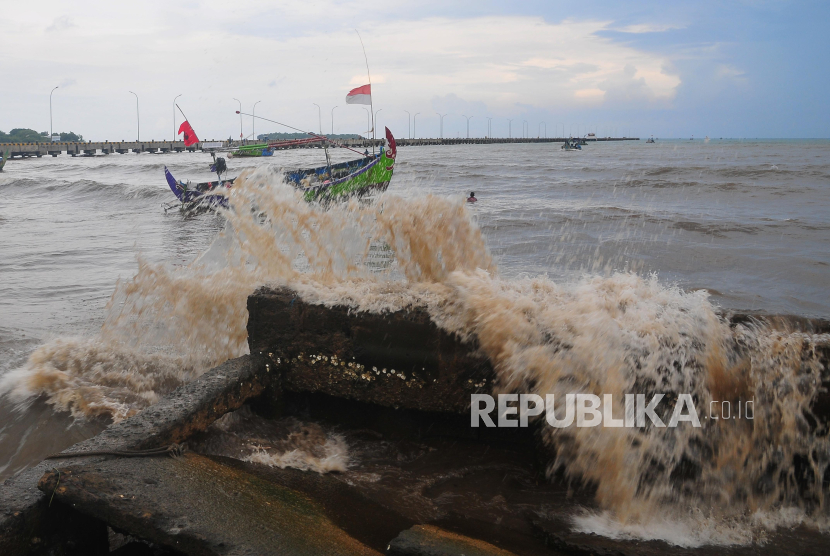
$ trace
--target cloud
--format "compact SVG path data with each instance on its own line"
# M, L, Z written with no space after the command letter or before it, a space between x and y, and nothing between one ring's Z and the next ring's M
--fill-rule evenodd
M610 29L618 32L634 34L657 33L686 28L682 25L649 23L643 23L637 24L614 28Z
M745 72L731 65L727 64L721 64L717 66L716 73L718 77L728 79L742 80L745 76Z
M605 98L620 106L628 106L647 103L653 99L653 93L647 85L645 76L632 64L627 64L622 70L608 76L609 77L598 84L598 88L605 92Z
M54 19L51 25L46 28L46 32L56 32L65 30L71 28L76 27L74 21L68 15L64 15Z
M354 75L349 81L349 85L365 85L368 81L367 74L363 73L363 74ZM386 83L387 80L385 75L373 75L371 80L373 84L377 84Z
M228 11L223 0L203 0L198 6L147 0L140 11L114 5L106 11L91 9L82 14L71 49L56 48L46 40L32 43L25 59L0 59L1 74L21 76L14 87L0 83L0 100L4 105L27 106L33 120L40 117L42 104L17 91L50 91L49 75L72 72L75 103L70 114L87 136L119 137L130 122L127 89L140 94L142 115L147 114L148 127L155 117L164 117L172 100L171 83L184 85L188 116L203 123L207 136L227 137L227 127L238 126L234 96L246 104L263 99L256 112L300 126L318 127L313 102L326 106L342 105L347 90L365 83L365 61L354 28L359 25L372 71L375 108L384 108L385 122L406 121L404 110L428 112L435 104L445 111L477 116L515 117L523 105L561 111L591 103L608 107L621 100L630 104L636 97L643 108L672 99L680 80L666 55L641 50L599 35L612 27L613 21L595 19L552 22L541 17L520 15L457 17L424 16L414 19L400 16L401 10L383 7L368 14L360 2L287 3L276 6L271 2L250 0ZM11 30L0 35L0 49L9 51L34 34L42 33L40 14L61 7L56 0L44 0L38 7L15 10ZM364 112L350 105L337 110L337 124L341 132L364 121ZM628 65L635 67L638 95L626 93L633 86L619 81ZM61 16L52 24L57 30L75 22ZM327 26L310 24L326 14ZM77 57L79 51L96 52L94 57Z

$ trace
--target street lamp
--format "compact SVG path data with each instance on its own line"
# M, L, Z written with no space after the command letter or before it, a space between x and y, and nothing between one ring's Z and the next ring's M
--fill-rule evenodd
M241 142L243 138L242 125L242 113L241 115L242 109L241 102L239 99L233 98L239 103L239 107L240 121L240 142Z
M486 118L488 121L488 138L492 139L491 125L492 123L492 117L486 117Z
M440 138L443 139L443 118L448 114L441 114L436 112L437 115L439 115L440 123L440 128L439 135L440 133Z
M376 130L377 126L377 115L381 110L382 112L382 108L375 111L374 125L375 133L376 134L377 132Z
M258 101L253 104L252 118L252 134L254 142L256 142L257 138L255 132L255 112L256 104L257 104L262 101Z
M464 115L461 115L466 118L467 122L467 137L469 140L469 121L473 116L468 117Z
M413 137L416 133L416 121L417 115L421 114L420 113L416 113L413 117Z
M402 110L408 114L408 134L410 139L412 138L411 135L411 116L409 112L405 110Z
M320 105L316 103L311 103L318 107L318 121L319 131L320 135L322 135L321 118L321 110Z
M546 123L544 122L540 122L540 131L539 136L541 136L541 126L545 125L545 133L544 137L546 138Z
M369 111L369 110L364 107L363 108L365 112L366 110L367 114L367 130L366 135L367 133L367 139L369 138L369 134L372 132L370 119L371 121L371 115Z
M510 119L508 120L509 124L509 138L512 138L512 119Z
M140 141L140 121L139 106L139 102L138 95L132 91L128 91L133 94L134 94L136 98L137 120L137 141L141 142Z
M52 124L52 95L54 91L55 90L60 87L56 86L50 93L50 136L49 140L51 143L53 133Z
M336 106L331 109L331 134L334 135L334 124L333 115L334 109L338 107L339 106Z
M523 138L527 138L529 135L529 123L525 120L523 120ZM527 126L527 133L525 133L525 129Z
M174 133L173 136L173 141L175 141L177 136L176 129L176 100L183 94L179 94L174 98L174 102L173 113L174 114L173 123L174 123L173 128Z

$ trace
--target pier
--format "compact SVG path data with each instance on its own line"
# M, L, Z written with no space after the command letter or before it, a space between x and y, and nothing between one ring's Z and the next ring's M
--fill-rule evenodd
M20 157L24 158L50 156L56 157L61 154L67 154L71 156L89 156L114 154L143 153L198 152L210 150L222 150L235 149L243 145L262 144L264 142L242 141L205 141L186 147L183 141L122 141L118 142L102 141L75 142L9 143L0 143L0 153L8 151L10 158ZM396 139L397 146L435 146L514 143L563 143L569 138L438 138ZM382 139L350 139L337 141L338 145L351 148L360 149L380 146L386 142ZM638 141L640 138L619 137L621 138L602 137L584 139L588 142ZM324 142L318 141L286 148L322 148Z

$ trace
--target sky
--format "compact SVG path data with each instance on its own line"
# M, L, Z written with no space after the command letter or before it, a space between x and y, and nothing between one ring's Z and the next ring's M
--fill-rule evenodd
M360 37L368 58L379 130L387 125L397 137L438 137L443 113L443 137L482 136L551 136L595 134L644 137L829 138L830 40L830 2L777 0L617 1L525 1L521 2L421 0L416 2L209 0L118 2L0 0L0 131L20 127L49 131L52 92L52 130L77 132L92 140L134 140L139 132L142 139L170 139L183 116L175 111L174 97L201 139L236 138L254 133L253 118L237 116L236 110L255 114L313 132L361 133L370 129L363 106L344 104L348 90L369 82ZM259 119L255 125L256 134L291 130Z

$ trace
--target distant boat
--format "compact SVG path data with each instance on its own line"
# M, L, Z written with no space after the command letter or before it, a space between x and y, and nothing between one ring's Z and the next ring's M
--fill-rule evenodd
M331 165L285 172L285 182L304 192L305 201L319 201L324 202L356 196L361 197L373 191L386 191L392 176L396 154L396 142L390 131L386 127L387 149L381 148L380 154ZM165 166L165 175L167 183L179 202L180 209L185 212L196 211L228 206L228 199L223 189L228 189L232 187L236 178L222 179L220 175L226 171L224 159L218 157L210 169L217 173L218 180L193 184L175 179ZM165 211L175 207L176 203L165 205Z
M656 142L652 135L646 142L647 143L654 143Z
M573 150L582 150L578 140L572 139L574 138L569 138L561 147L562 150L570 151Z

